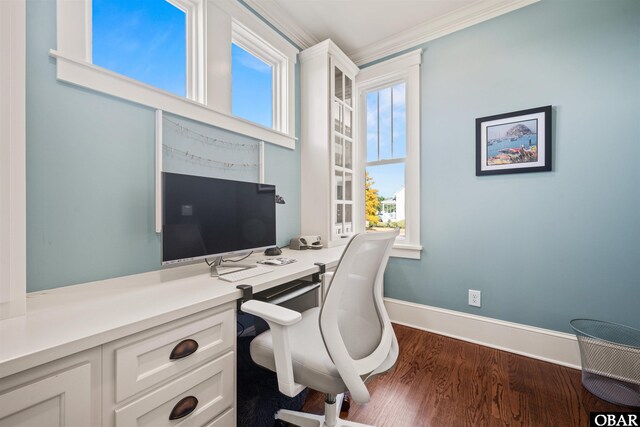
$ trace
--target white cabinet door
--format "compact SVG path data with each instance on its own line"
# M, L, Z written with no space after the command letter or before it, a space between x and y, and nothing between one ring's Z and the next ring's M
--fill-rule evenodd
M0 427L48 427L53 426L82 427L99 426L99 416L100 386L99 349L94 349L17 374L0 380Z
M355 77L359 71L357 66L329 39L300 53L301 103L301 154L301 190L301 235L320 235L323 243L330 247L346 244L354 233L364 228L364 221L359 225L355 218L364 210L364 186L359 188L359 172L356 143L357 115Z
M332 57L330 61L331 94L331 136L330 145L331 149L332 207L331 241L335 243L344 244L354 231L353 213L354 205L354 150L355 146L354 137L354 130L355 116L353 97L354 92L353 87L354 76L343 70L343 66Z

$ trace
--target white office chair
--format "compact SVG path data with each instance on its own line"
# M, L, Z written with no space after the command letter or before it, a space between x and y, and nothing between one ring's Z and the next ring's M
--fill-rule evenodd
M365 385L366 380L393 367L398 356L398 344L383 302L383 276L394 240L398 234L398 230L391 232L357 234L349 242L334 274L328 273L325 277L329 285L321 307L313 308L301 314L283 307L252 300L242 304L242 311L261 317L267 321L271 329L257 336L251 343L251 356L256 363L277 373L279 389L284 395L295 396L306 387L325 393L325 415L321 416L280 409L275 418L303 427L366 426L338 418L344 392L349 391L353 400L359 403L369 402L370 395Z

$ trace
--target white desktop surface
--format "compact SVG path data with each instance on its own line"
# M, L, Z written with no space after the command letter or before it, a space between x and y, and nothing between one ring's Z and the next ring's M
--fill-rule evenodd
M280 257L293 258L298 262L282 266L267 266L274 271L237 282L228 282L210 277L209 268L203 261L194 265L183 266L27 294L27 310L25 315L0 321L0 378L13 374L50 361L85 350L170 321L239 299L242 293L235 286L242 284L252 285L255 293L318 272L315 262L325 263L328 269L336 266L345 246L326 249L298 251L284 249ZM245 264L268 258L259 253L241 262Z

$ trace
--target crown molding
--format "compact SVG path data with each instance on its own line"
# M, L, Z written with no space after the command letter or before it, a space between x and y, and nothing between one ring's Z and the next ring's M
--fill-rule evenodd
M335 58L348 73L355 76L359 73L359 69L347 55L330 39L326 39L326 40L315 45L300 52L299 57L300 62L303 63L322 55L330 55Z
M236 0L216 0L213 5L230 16L234 21L242 26L247 28L251 31L264 39L276 49L280 51L288 57L291 62L295 63L295 58L299 51L298 47L293 45L287 40L275 31L266 23L247 8L243 6Z
M306 49L320 42L320 40L300 27L282 7L274 0L244 0L244 3L258 13L293 42L301 49Z
M396 78L405 79L412 67L419 66L422 61L422 54L423 50L419 48L393 58L362 69L357 76L358 90L360 93L371 90L381 84L388 84L390 80Z
M384 40L376 42L347 54L358 66L364 65L396 53L419 45L507 13L540 1L538 0L479 0L472 5L450 13L432 21L412 27Z

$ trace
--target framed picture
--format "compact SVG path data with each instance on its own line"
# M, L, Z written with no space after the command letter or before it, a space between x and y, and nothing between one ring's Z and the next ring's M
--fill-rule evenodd
M552 167L552 131L551 106L530 109L476 119L476 176L501 174L550 171Z

